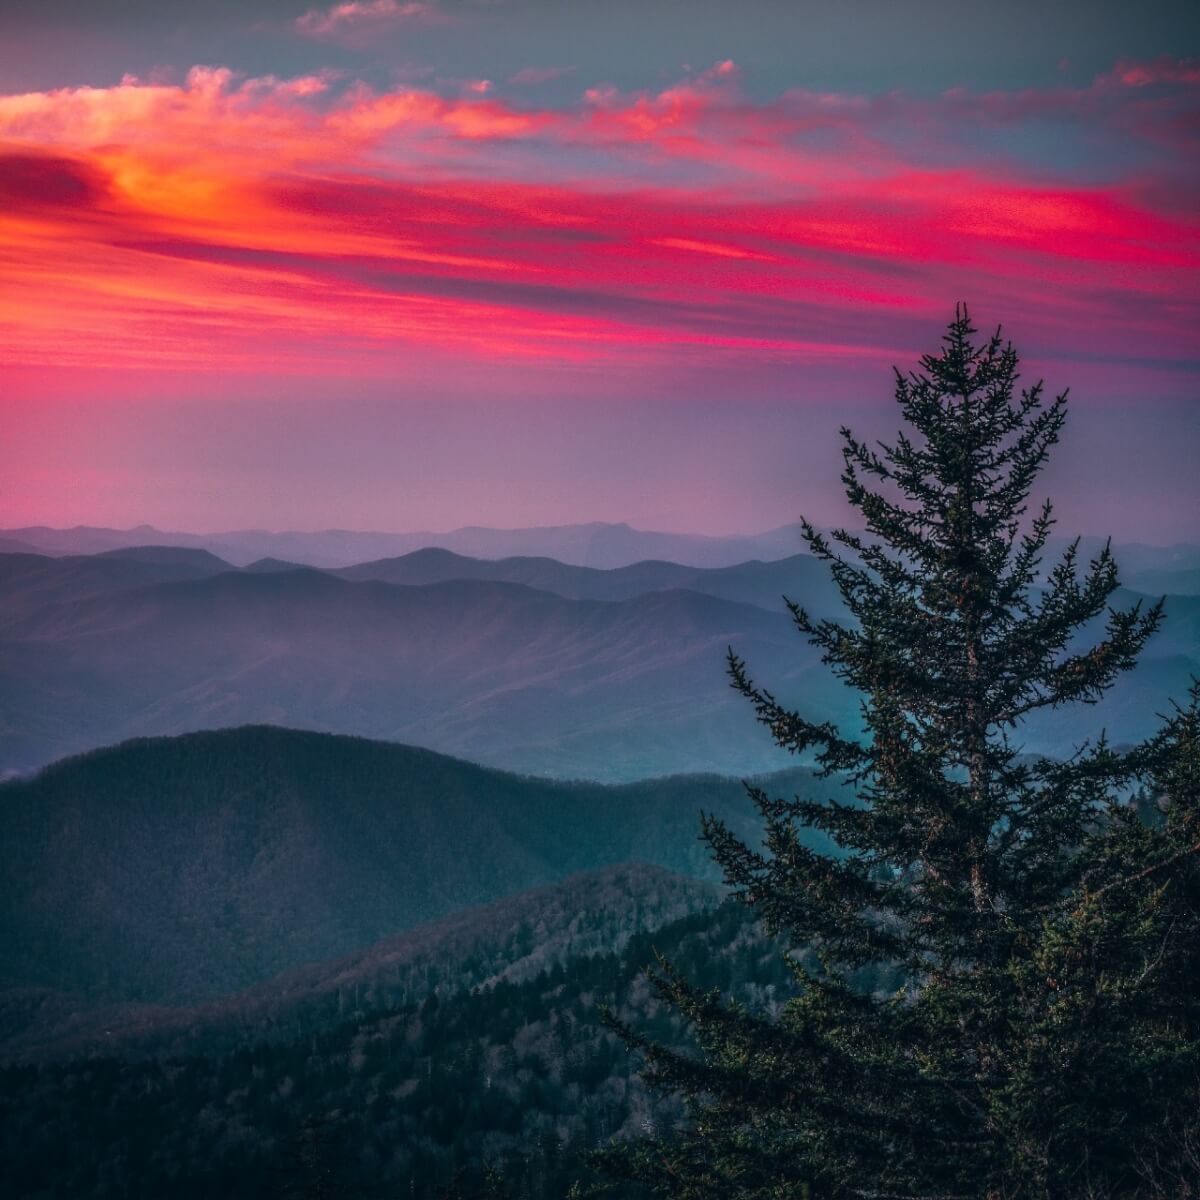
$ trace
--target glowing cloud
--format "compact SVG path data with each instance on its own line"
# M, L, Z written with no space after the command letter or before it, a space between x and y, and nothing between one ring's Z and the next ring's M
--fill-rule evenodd
M728 59L659 91L629 93L597 84L571 107L518 106L480 79L447 96L425 86L378 91L333 73L246 77L221 67L195 66L181 85L142 81L0 96L0 348L11 362L213 366L343 372L352 352L360 369L386 372L401 354L439 347L491 359L671 365L755 355L757 363L887 351L890 339L880 322L940 315L956 296L1032 316L1059 353L1168 360L1181 356L1197 320L1200 229L1192 204L1195 168L1182 158L1148 172L1139 158L1144 127L1194 128L1197 99L1190 63L1122 64L1086 88L914 98L791 91L770 101L748 100ZM1105 178L1076 179L1048 159L1012 153L1005 131L1047 119L1075 122L1118 163ZM378 2L339 5L304 17L314 34L370 18L419 19L418 6ZM1159 92L1149 113L1140 101L1151 82Z

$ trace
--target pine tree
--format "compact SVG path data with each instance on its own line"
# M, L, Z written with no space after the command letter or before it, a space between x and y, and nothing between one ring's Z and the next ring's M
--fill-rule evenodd
M779 745L846 779L851 795L841 804L777 798L749 787L764 824L762 847L744 844L720 820L704 819L703 834L730 887L791 947L797 994L774 1021L694 988L665 961L654 973L658 993L689 1021L698 1050L681 1053L620 1030L645 1055L650 1083L686 1095L689 1127L600 1154L606 1173L678 1200L782 1200L786 1197L1039 1198L1200 1195L1196 1181L1200 962L1196 696L1154 743L1121 753L1101 734L1064 760L1022 754L1020 736L1027 718L1075 703L1094 703L1134 660L1162 619L1162 606L1109 609L1119 574L1108 546L1084 565L1076 542L1042 574L1053 518L1049 503L1028 518L1029 493L1065 422L1066 393L1047 401L1041 383L1018 391L1018 356L999 333L978 343L966 310L959 308L939 351L894 385L905 428L891 445L869 446L843 428L844 486L866 532L803 530L810 551L830 566L849 618L819 621L789 602L794 623L838 676L862 694L863 737L802 718L755 681L731 649L730 676ZM1138 781L1150 781L1167 815L1147 823L1129 798ZM844 858L807 849L802 835L814 828L834 837Z
M334 1165L336 1154L334 1144L335 1126L329 1115L310 1116L304 1119L286 1149L283 1165L279 1171L280 1195L287 1197L299 1197L305 1200L334 1200L343 1193L338 1185Z

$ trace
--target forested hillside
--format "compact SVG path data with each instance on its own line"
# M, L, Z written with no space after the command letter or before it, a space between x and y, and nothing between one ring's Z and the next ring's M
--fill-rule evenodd
M0 897L0 979L5 987L41 986L110 1001L188 1002L220 996L301 964L345 955L421 922L604 864L640 861L708 879L714 874L696 835L700 809L721 814L749 836L754 812L739 781L712 777L679 778L615 787L534 780L489 770L416 748L270 728L249 728L136 742L58 764L34 779L0 785L0 869L7 883ZM826 796L837 786L798 769L778 778L776 787Z
M505 978L460 990L449 963L443 987L398 1010L348 1012L339 1025L284 1041L247 1043L230 1052L141 1062L102 1058L51 1066L0 1068L0 1146L9 1187L30 1200L104 1200L162 1195L181 1200L308 1194L319 1172L327 1172L325 1195L433 1197L459 1167L498 1166L517 1196L550 1200L581 1174L577 1154L611 1138L667 1126L683 1116L677 1103L650 1096L635 1073L639 1063L600 1022L602 1003L659 1038L686 1045L684 1025L654 1000L640 972L659 950L695 979L730 992L754 1007L776 1012L788 992L790 977L778 953L740 906L725 906L719 913L688 916L651 934L636 934L622 952L574 958L521 983Z
M462 909L339 957L296 967L245 990L197 1004L178 1006L132 1002L98 1004L84 996L28 986L0 993L0 1060L41 1061L113 1055L135 1058L229 1049L255 1041L284 1041L337 1026L355 1013L406 1007L434 993L524 981L573 958L620 951L631 937L717 906L723 890L708 883L644 864L625 864L586 872L485 905Z

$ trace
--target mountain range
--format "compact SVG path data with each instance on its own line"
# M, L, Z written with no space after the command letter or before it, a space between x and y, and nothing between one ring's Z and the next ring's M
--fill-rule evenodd
M110 546L96 553L30 553L37 529L0 542L0 768L17 774L0 788L0 1145L14 1195L255 1195L309 1188L318 1168L356 1194L440 1195L461 1162L499 1162L524 1195L564 1194L590 1146L681 1117L677 1100L652 1097L601 1015L602 1003L667 1044L686 1047L687 1030L657 1002L640 969L660 950L695 983L776 1013L791 988L786 963L745 909L726 901L697 830L702 810L754 844L762 824L736 774L758 774L770 794L845 799L843 786L779 754L722 673L730 644L786 704L854 729L856 704L792 627L784 594L821 616L845 617L823 566L803 553L707 566L656 559L602 566L547 556L545 531L528 531L522 554L480 558L435 546L355 562L324 565L197 544ZM1099 705L1050 715L1022 730L1027 750L1061 753L1107 724L1120 742L1144 737L1200 668L1200 605L1189 548L1122 555L1168 594L1165 625L1140 664ZM557 530L564 552L603 560L627 541L597 536L593 549ZM890 993L898 982L885 970L858 983ZM1152 596L1124 588L1114 605L1148 604ZM835 854L830 841L809 830L808 845Z
M437 549L325 571L270 559L240 570L202 549L143 546L87 556L0 555L0 772L19 773L76 752L134 737L253 723L278 724L407 742L512 770L613 781L698 770L747 775L788 765L724 675L725 652L731 645L778 695L808 716L856 725L857 704L795 631L782 602L786 594L820 617L840 615L839 601L822 564L807 555L702 569L655 560L603 571L542 558L474 559ZM1170 595L1165 626L1138 666L1100 704L1032 722L1022 733L1027 750L1059 754L1106 725L1128 741L1152 734L1171 698L1181 697L1200 666L1200 598ZM1151 598L1123 591L1113 599L1122 606Z
M439 547L472 557L548 556L573 565L613 568L648 559L661 559L696 566L725 566L755 558L778 558L799 552L803 547L799 525L788 525L760 534L725 537L637 530L624 523L593 523L513 529L470 526L442 533L422 532L399 533L334 530L308 532L292 531L239 530L204 534L159 530L147 524L125 530L83 526L65 529L36 526L0 531L0 536L16 547L51 555L90 554L136 546L157 545L205 549L238 566L266 557L324 567L347 566L374 559L399 556L424 548Z
M786 524L761 533L718 536L640 530L623 523L591 523L511 529L470 526L447 532L284 531L240 530L204 534L160 530L148 524L126 529L81 526L65 529L37 526L0 530L0 552L22 551L53 555L89 555L117 549L150 545L204 549L231 563L242 567L264 558L320 567L344 567L436 547L474 558L549 557L566 564L611 569L653 559L697 567L733 566L753 559L772 560L789 557L805 550L800 524ZM1137 577L1142 573L1183 572L1200 570L1200 545L1182 544L1163 546L1126 543L1115 546L1127 584L1140 590L1160 590ZM1083 553L1091 555L1105 543L1102 536L1082 538ZM1069 539L1058 537L1051 541L1051 553L1058 553Z
M212 561L130 562L132 588L112 589L111 561L8 557L7 591L0 583L0 766L23 771L74 752L138 736L264 722L410 742L515 770L620 781L690 769L742 774L784 767L788 761L759 730L749 709L727 686L723 656L731 643L755 662L776 664L774 683L816 715L853 716L851 700L796 635L779 599L775 611L693 590L649 591L621 601L582 600L495 579L457 579L421 586L346 580L314 570L217 573ZM760 585L721 575L716 586L746 592ZM169 582L139 582L169 567L186 576ZM55 561L64 577L53 583Z
M371 561L344 568L321 568L270 558L257 560L240 569L251 576L307 571L353 582L375 581L410 587L469 580L517 584L570 599L621 601L660 591L686 590L781 612L784 596L803 596L808 607L820 616L841 612L840 598L825 566L806 553L771 561L749 561L722 568L697 568L654 559L612 569L575 566L547 557L513 557L497 560L471 558L438 548L427 548L397 557ZM149 546L123 548L91 555L50 556L0 552L0 627L10 619L55 604L85 599L153 584L202 579L239 570L229 562L200 549Z

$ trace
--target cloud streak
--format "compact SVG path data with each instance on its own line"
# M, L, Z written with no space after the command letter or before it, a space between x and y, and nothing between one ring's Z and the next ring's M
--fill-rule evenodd
M1032 327L1035 353L1181 364L1197 320L1200 231L1192 203L1196 169L1189 159L1146 151L1148 128L1178 139L1197 127L1198 93L1192 63L1121 63L1086 88L924 97L790 92L763 102L745 97L736 65L725 60L659 91L627 92L596 84L570 106L520 105L491 86L378 90L331 73L241 78L223 67L194 67L181 85L143 82L0 96L0 349L12 363L295 370L344 374L347 363L385 375L405 353L466 353L480 360L673 370L742 361L768 371L772 364L903 354L914 331L964 295L990 314L1020 314ZM1102 171L1061 168L1052 154L1014 149L1014 137L1048 125L1101 148ZM369 19L422 19L378 0L313 11L312 34Z
M443 19L440 11L435 5L414 0L349 0L324 9L314 8L295 20L295 27L301 34L313 38L326 38L337 37L365 26L393 25L408 23L429 23Z

